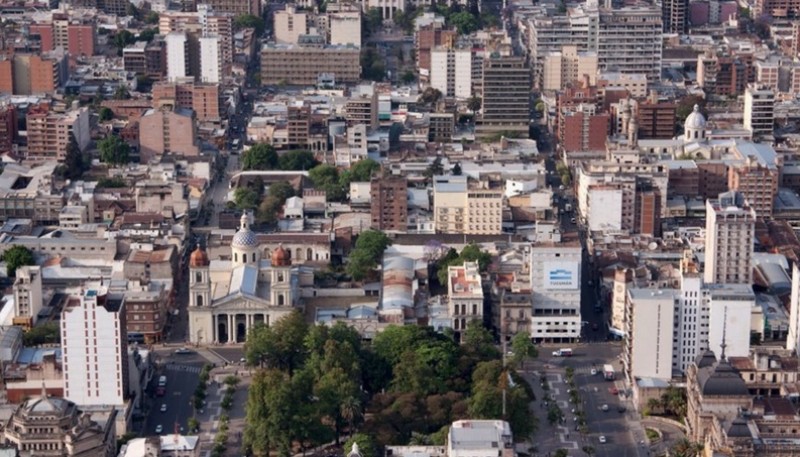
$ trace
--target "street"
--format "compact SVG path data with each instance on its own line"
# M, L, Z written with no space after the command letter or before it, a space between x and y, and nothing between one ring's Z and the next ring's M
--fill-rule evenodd
M644 429L628 397L623 398L610 392L611 387L624 392L624 386L619 379L613 382L604 380L602 373L602 365L610 363L618 369L617 357L620 351L620 344L611 342L574 345L575 356L562 358L548 356L556 346L540 347L540 358L527 366L522 374L534 389L537 400L531 409L539 418L539 427L534 439L538 449L536 456L544 456L563 448L578 456L584 446L594 447L597 456L616 457L647 457L650 450L646 441ZM587 428L585 436L578 430L574 406L570 403L565 373L568 366L574 368L574 378L586 417ZM564 413L566 423L550 425L547 420L547 408L541 403L547 393L551 396ZM545 393L541 381L543 375L548 382L549 390ZM592 367L601 372L595 376L591 374ZM600 436L606 437L606 443L600 443ZM604 411L603 405L608 405L608 410Z
M159 372L154 377L147 391L150 395L150 406L144 431L144 435L155 435L158 424L164 428L162 434L173 433L177 424L179 432L188 430L188 419L194 415L194 410L191 404L193 394L199 382L199 374L206 361L198 354L191 355L172 355L162 358L163 363ZM160 374L167 376L166 395L159 397L154 395ZM161 408L164 403L167 407L166 411L162 413Z

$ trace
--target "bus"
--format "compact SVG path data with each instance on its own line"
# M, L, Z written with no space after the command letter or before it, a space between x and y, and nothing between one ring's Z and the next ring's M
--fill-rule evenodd
M615 372L613 366L609 364L605 364L603 368L604 379L609 381L613 381L615 378Z

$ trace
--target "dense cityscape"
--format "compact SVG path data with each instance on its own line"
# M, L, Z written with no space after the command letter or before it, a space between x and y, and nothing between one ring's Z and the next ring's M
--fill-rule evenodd
M296 0L0 0L0 457L800 457L800 0Z

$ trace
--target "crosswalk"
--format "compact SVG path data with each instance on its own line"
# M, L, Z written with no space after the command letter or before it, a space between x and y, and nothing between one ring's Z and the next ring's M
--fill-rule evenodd
M167 371L178 372L191 373L198 374L202 371L202 367L173 364L167 364L165 368Z

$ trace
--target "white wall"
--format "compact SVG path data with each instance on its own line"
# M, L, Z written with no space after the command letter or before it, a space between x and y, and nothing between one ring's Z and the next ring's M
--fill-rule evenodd
M122 363L128 364L127 360L121 360L121 343L124 332L120 327L119 314L107 311L103 306L97 306L97 297L91 295L95 291L89 290L77 306L66 308L61 317L65 397L80 406L89 405L120 405L124 403L124 385Z
M185 33L177 32L172 32L166 35L165 41L167 48L167 80L174 81L180 78L186 77L188 73L186 58L187 58L187 38Z
M200 45L201 82L209 83L219 83L222 78L220 43L219 37L215 36L208 36L199 38Z
M600 189L589 189L588 194L588 224L591 231L618 231L622 229L623 189Z
M723 329L724 329L726 346L725 353L727 357L748 357L750 345L751 314L755 300L743 298L737 299L733 297L729 299L712 299L710 304L709 327L709 348L719 357L721 353L721 345L723 338Z
M800 270L796 264L794 264L792 270L792 282L790 304L790 309L789 332L787 338L786 349L792 351L797 350L800 345L800 322L797 321L800 319Z
M631 377L647 377L668 380L672 379L673 329L675 313L674 308L675 295L673 291L652 290L639 292L640 294L650 292L651 296L632 301L632 325L633 341L631 353Z

